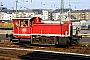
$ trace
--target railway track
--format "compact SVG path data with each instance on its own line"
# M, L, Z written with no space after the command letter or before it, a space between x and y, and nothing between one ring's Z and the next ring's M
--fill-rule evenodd
M0 47L0 60L22 60L18 57L24 55L30 52L27 51L19 50L16 50L12 49L14 50L10 49L1 49Z
M86 60L84 59L90 59L90 45L89 43L87 47L86 45L82 46L84 43L85 45L85 41L82 45L76 46L71 46L67 48L63 47L49 46L43 46L37 45L37 46L25 44L24 45L22 44L13 44L10 42L6 40L2 42L1 40L0 45L0 58L3 59L7 59L11 60L10 59L17 60L26 59L24 60L33 59L41 60L39 59L44 60L54 60L52 59L60 60L58 59L63 60L63 57L65 60L76 59L78 60L79 57L79 60L84 60L82 59ZM28 52L26 53L22 53L24 52ZM50 58L53 57L55 58ZM20 52L21 50L22 52ZM12 53L13 52L15 53Z
M25 48L8 48L8 47L0 47L0 51L2 52L0 53L0 56L4 56L4 57L7 57L10 58L11 57L11 58L17 58L17 59L20 59L20 60L23 59L23 60L35 59L36 60L37 59L37 60L53 60L54 59L54 60L63 60L64 59L64 60L74 60L77 59L77 60L83 60L83 59L86 60L86 59L90 59L90 55L87 54L69 53L68 52L56 52L56 51L38 50L39 49L35 50L35 49L30 49L30 48L25 49ZM70 47L69 49L73 48L73 47ZM79 47L77 47L77 50ZM2 50L2 51L1 51Z
M12 48L20 48L27 49L40 50L44 50L51 51L64 52L73 53L86 54L90 54L90 47L82 46L71 46L67 48L63 47L62 49L62 47L48 46L43 46L37 45L39 46L34 46L30 45L32 46L24 45L17 45L19 44L16 45L9 42L4 42L0 43L1 48L2 47L6 47L5 48L7 47Z
M27 44L23 43L25 44L12 44L11 42L7 41L2 41L4 42L0 42L0 46L3 47L16 48L25 48L25 49L29 48L30 49L41 50L54 51L63 52L76 53L86 54L90 54L90 43L84 43L86 42L80 43L80 45L76 46L71 46L67 48L63 46L50 46L46 45L48 46L44 46L36 45L38 46L34 45L30 45L26 43Z

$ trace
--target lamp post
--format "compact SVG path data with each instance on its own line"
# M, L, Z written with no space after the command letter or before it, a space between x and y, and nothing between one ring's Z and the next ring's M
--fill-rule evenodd
M1 12L2 10L2 6L3 6L2 2L0 2Z
M61 23L63 18L63 14L64 4L64 0L61 0L61 4L60 11L60 25Z
M1 10L0 19L3 19L2 11L2 7L3 5L1 1L0 4Z
M71 7L70 0L69 1L69 13L71 11Z

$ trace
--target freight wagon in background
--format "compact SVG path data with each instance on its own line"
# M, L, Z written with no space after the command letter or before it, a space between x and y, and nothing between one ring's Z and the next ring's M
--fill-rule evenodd
M29 19L31 18L14 18L13 21L14 26L13 30L13 34L8 35L10 34L5 35L8 37L10 37L10 39L12 43L16 43L29 42L31 44L46 45L67 45L65 46L73 45L74 43L74 45L78 44L79 40L80 38L81 40L81 36L75 35L73 35L73 27L71 22L65 22L62 24L57 24L49 23L45 23L41 22L42 19L38 17L32 17L34 18ZM77 31L78 33L78 30Z
M12 30L13 28L13 24L11 20L0 20L0 29L5 30Z

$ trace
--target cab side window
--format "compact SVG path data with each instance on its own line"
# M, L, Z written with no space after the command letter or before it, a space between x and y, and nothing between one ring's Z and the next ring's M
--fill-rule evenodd
M15 27L18 28L19 26L19 22L15 22Z
M28 20L21 20L20 22L20 26L23 27L27 27L28 25Z

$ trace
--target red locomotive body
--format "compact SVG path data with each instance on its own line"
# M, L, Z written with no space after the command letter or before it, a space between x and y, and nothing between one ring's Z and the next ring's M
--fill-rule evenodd
M67 33L67 36L70 36L70 29L69 31L70 25L66 24L34 24L32 28L32 33L35 34L33 33L40 35L38 34L42 35L55 36L62 36L60 37L65 36L66 36L65 33Z
M12 37L11 40L13 43L19 43L23 41L24 42L25 41L29 41L31 45L32 44L47 45L67 45L76 44L78 42L79 38L78 36L73 36L73 32L71 31L73 31L72 27L72 23L70 22L66 22L62 24L51 24L47 23L49 24L45 23L42 23L41 21L42 19L38 17L35 17L31 19L29 18L14 18L13 21L14 26L13 30L13 34L9 36Z

